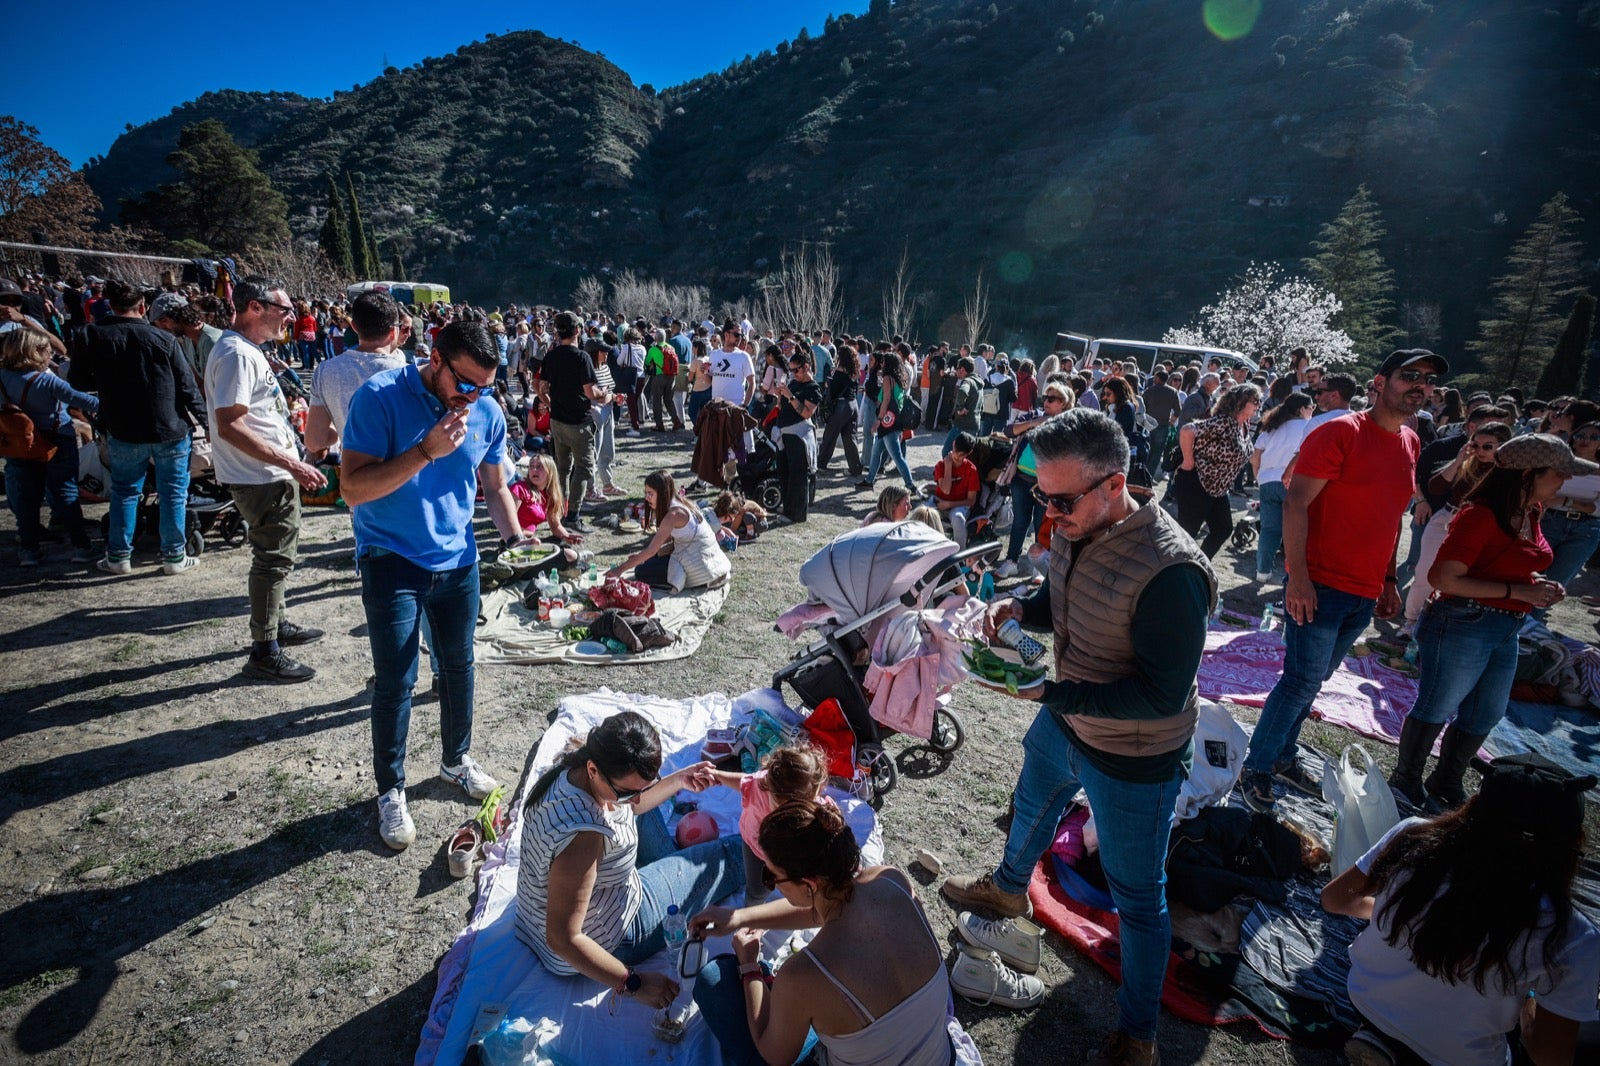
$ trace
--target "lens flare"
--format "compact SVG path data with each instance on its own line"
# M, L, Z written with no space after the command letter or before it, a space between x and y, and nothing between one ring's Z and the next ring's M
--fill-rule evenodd
M1024 225L1029 239L1035 244L1046 249L1052 249L1078 240L1084 236L1095 211L1095 201L1092 193L1086 188L1063 182L1046 187L1038 194L1025 210Z
M1252 31L1259 17L1262 6L1261 0L1204 0L1202 7L1203 20L1208 30L1224 42L1240 39Z
M1001 257L996 266L997 271L1002 281L1011 284L1020 284L1026 282L1033 275L1034 265L1032 258L1025 252L1019 250L1007 253Z

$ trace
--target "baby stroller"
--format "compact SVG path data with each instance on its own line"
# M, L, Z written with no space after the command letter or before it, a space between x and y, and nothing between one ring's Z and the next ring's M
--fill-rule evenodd
M779 450L764 427L753 432L754 446L745 458L737 463L736 486L746 499L759 504L770 514L777 514L783 510L784 496L782 480L779 476Z
M992 562L999 555L1000 544L991 541L959 550L953 542L920 522L878 523L839 536L802 564L800 577L811 598L794 610L812 610L810 624L821 636L774 675L773 688L780 690L786 682L813 712L831 699L836 703L855 740L858 788L871 803L896 786L898 773L882 742L894 732L873 718L865 682L877 633L896 616L927 609L952 591L965 591L962 565L982 557ZM964 723L948 705L948 689L942 689L926 744L944 755L959 750L965 739Z

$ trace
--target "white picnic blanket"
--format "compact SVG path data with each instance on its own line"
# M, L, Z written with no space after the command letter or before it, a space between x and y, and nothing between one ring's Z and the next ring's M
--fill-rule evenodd
M504 587L482 596L480 612L487 621L476 629L475 659L479 664L516 665L563 662L609 665L670 661L689 657L697 651L725 601L731 582L725 582L721 587L673 594L657 593L655 617L679 639L671 645L634 654L602 655L582 655L552 627L538 621L536 612L524 607L517 590Z

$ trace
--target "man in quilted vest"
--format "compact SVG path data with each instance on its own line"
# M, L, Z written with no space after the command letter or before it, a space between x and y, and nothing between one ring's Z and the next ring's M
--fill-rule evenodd
M992 922L963 911L957 924L964 940L995 957L1016 963L1017 928L1007 920L1033 913L1027 890L1035 866L1050 847L1065 806L1082 787L1094 812L1106 877L1119 912L1123 982L1118 994L1118 1021L1090 1064L1153 1064L1160 1061L1155 1041L1160 996L1171 940L1164 888L1167 845L1179 789L1191 766L1198 705L1195 680L1218 584L1205 554L1161 507L1139 505L1127 489L1128 442L1116 422L1099 412L1077 408L1048 420L1029 435L1037 465L1036 497L1054 520L1050 581L1028 600L995 603L986 622L990 632L1010 619L1054 628L1056 678L1016 694L1041 704L1023 742L1024 762L1014 794L1015 807L1001 864L989 875L947 878L941 891L959 906L982 906L1003 918Z

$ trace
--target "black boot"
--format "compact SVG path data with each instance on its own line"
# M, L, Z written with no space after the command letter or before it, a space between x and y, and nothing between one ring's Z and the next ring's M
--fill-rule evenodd
M1472 735L1459 732L1453 722L1445 732L1436 769L1425 781L1425 789L1432 804L1440 811L1452 810L1461 806L1467 800L1463 783L1464 775L1472 757L1477 753L1487 735Z
M1444 723L1424 723L1408 715L1403 722L1396 768L1387 781L1395 796L1416 809L1423 809L1426 804L1426 794L1423 784L1423 772L1435 741Z

